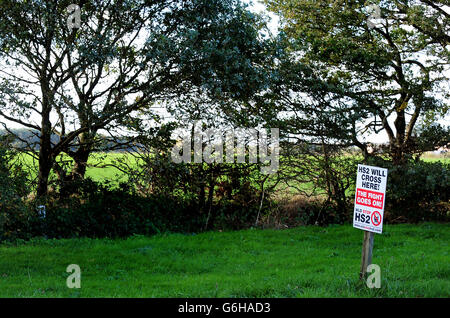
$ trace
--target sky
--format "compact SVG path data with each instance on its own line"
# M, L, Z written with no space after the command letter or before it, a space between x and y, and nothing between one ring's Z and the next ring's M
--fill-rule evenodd
M268 16L270 19L269 25L268 25L270 30L274 33L276 33L278 28L279 19L278 16L267 10L265 5L262 1L254 0L242 0L242 3L243 2L250 5L250 10L254 11L253 12L261 14L262 13Z

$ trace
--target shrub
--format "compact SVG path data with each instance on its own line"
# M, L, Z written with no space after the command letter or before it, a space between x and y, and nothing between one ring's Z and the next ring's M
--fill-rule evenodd
M43 220L45 236L60 238L65 237L125 237L137 234L149 235L161 232L189 232L197 229L200 223L195 215L195 210L189 202L180 201L168 196L158 195L144 197L135 193L126 185L122 184L117 188L113 188L107 185L96 184L91 180L89 180L91 192L85 193L82 197L67 199L63 202L55 201L47 208L47 217Z
M389 171L387 191L387 209L389 218L393 221L397 219L410 222L427 221L431 220L440 221L448 220L449 215L450 181L450 165L442 162L411 162L403 166L391 167Z
M249 196L247 192L242 193L238 192L229 199L223 199L212 204L210 210L205 211L200 208L197 200L185 196L167 195L159 193L144 196L126 184L121 184L117 189L105 184L98 184L87 178L86 182L90 184L82 188L91 190L89 192L79 191L81 196L48 202L46 219L41 219L42 235L58 238L69 237L127 237L135 234L150 235L162 232L172 232L187 233L198 232L208 229L238 229L251 226L255 221L258 211L258 205L242 203L238 198L244 194L248 200Z
M29 192L27 185L27 177L20 165L16 163L17 153L10 148L3 137L0 141L0 240L13 240L19 238L25 239L29 238L33 235L32 222L35 215L24 203L23 199Z
M329 145L323 145L323 147L311 147L307 145L301 145L303 146L293 147L285 157L281 157L283 165L280 170L281 180L291 187L295 189L299 195L310 198L314 198L314 202L304 199L297 212L302 224L316 224L325 225L335 223L345 223L351 220L350 212L352 209L352 197L350 193L354 187L355 181L356 166L360 160L358 157L350 156L340 147Z
M408 222L431 221L448 221L450 208L449 200L450 196L450 164L443 162L410 161L403 165L395 166L389 161L384 161L380 159L372 159L371 164L380 166L388 169L388 175L386 195L385 220L392 222Z

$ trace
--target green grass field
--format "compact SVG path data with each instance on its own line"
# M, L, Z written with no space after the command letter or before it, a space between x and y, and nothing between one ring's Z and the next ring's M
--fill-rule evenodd
M116 185L121 182L127 182L128 176L118 169L113 166L118 160L122 160L132 167L136 164L136 158L127 153L113 152L107 153L92 153L88 162L89 165L86 172L86 176L97 182L103 182L107 181L114 185ZM20 164L26 166L30 174L30 178L32 179L36 178L38 169L37 161L33 159L30 155L24 154L20 158ZM429 162L434 162L438 161L450 163L450 157L447 155L436 155L432 153L427 153L423 155L422 160ZM306 190L310 190L314 187L309 183L302 183L299 187ZM68 156L59 156L58 160L62 159L67 162L72 161ZM289 189L285 189L285 191L295 193L297 190Z
M86 177L88 177L95 181L100 182L108 181L114 184L121 182L126 182L128 178L123 172L113 166L117 160L123 160L132 166L137 161L132 155L125 153L119 153L111 152L109 153L92 153L88 161L89 166L86 171ZM20 164L26 167L30 174L30 179L36 178L38 169L38 165L37 161L27 154L23 154L20 158ZM58 161L74 162L67 156L59 156ZM55 176L54 171L51 176Z
M450 297L450 224L425 223L417 225L385 225L383 234L375 236L373 262L381 267L381 289L370 289L358 279L363 232L348 225L322 228L313 226L281 230L248 230L232 232L211 232L195 235L168 234L151 237L134 237L124 240L92 239L36 240L18 245L0 245L0 297ZM66 287L67 272L66 267L70 264L78 264L81 269L81 289L70 289Z
M92 153L88 161L88 167L86 172L86 176L97 182L108 182L112 185L117 185L121 182L128 182L128 176L114 166L119 161L126 162L130 167L134 167L136 165L137 159L132 155L128 153L112 152L106 153L96 152L98 153ZM26 167L30 174L30 179L32 180L36 178L38 169L38 162L25 152L19 159L20 164ZM428 162L434 162L439 161L449 163L450 159L449 155L438 155L431 153L427 153L423 155L422 160ZM295 188L279 185L278 189L280 193L291 195L298 192ZM305 191L312 191L314 186L310 183L293 183ZM67 156L59 156L58 161L74 162ZM51 176L55 177L54 171ZM271 183L270 178L267 184Z

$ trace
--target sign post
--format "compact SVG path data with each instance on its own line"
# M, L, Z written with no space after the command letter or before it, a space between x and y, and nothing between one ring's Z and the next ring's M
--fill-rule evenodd
M362 250L361 264L360 275L360 279L364 279L365 275L366 277L367 267L370 265L372 261L372 255L374 236L374 232L364 231L364 236Z
M364 230L364 237L362 249L362 255L360 275L360 279L364 278L368 267L371 263L374 237L374 233L382 234L385 200L385 196L388 170L384 168L364 165L358 165L357 179L356 184L354 213L353 218L353 227Z

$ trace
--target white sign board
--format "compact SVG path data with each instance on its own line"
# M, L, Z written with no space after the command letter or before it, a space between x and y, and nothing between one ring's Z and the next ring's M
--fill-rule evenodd
M382 233L382 228L384 215L385 197L387 179L388 169L364 165L358 165L355 198L355 203L353 221L353 227L367 231L377 233Z

